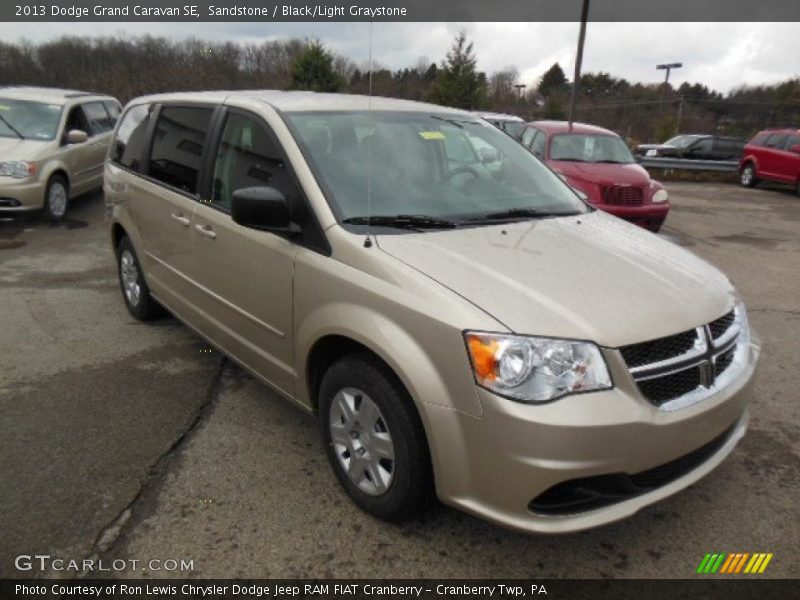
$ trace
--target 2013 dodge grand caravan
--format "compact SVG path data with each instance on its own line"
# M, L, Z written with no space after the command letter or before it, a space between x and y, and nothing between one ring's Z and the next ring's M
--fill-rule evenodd
M128 105L115 134L105 172L105 191L123 298L132 316L146 321L164 307L288 399L318 417L331 466L348 495L367 512L391 521L412 515L433 490L446 503L492 521L526 531L559 532L592 527L624 517L695 482L717 466L743 437L759 345L750 332L744 307L727 278L715 268L672 243L588 206L557 176L509 136L469 113L427 104L355 96L266 91L171 94L138 98Z

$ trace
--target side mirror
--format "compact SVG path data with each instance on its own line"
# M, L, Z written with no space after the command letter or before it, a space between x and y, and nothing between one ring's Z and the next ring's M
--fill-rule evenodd
M88 135L85 131L81 130L74 129L67 132L66 143L70 145L83 143L88 140Z
M242 226L258 230L291 235L297 235L300 231L300 227L296 224L291 222L288 202L281 192L270 186L244 188L234 191L231 200L231 214L233 221Z
M800 144L795 144L791 146L790 146L788 150L793 153L800 154Z

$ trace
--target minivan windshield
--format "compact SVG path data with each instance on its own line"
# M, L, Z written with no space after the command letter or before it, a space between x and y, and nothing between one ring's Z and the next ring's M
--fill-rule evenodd
M615 136L600 134L555 134L552 139L550 149L550 158L554 160L578 162L632 164L634 159L629 149L621 139Z
M0 98L0 136L45 141L54 139L57 133L62 110L62 106L55 104L4 98Z
M387 217L403 217L401 222L414 226L434 228L481 221L510 220L584 213L590 210L559 178L512 138L483 120L460 115L413 112L365 111L361 112L290 112L287 117L339 220L352 223L389 223Z

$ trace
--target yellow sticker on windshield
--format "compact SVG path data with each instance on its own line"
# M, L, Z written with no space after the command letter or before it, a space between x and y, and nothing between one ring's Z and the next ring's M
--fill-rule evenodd
M430 140L441 140L445 139L445 135L440 131L423 131L418 133L423 139Z

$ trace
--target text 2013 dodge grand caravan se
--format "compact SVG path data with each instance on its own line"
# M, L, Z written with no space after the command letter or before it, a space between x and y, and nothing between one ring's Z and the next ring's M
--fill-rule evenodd
M131 101L120 120L106 165L105 190L123 297L134 318L149 319L163 306L285 397L318 416L330 463L346 492L361 508L385 520L409 517L434 490L443 502L498 523L526 531L561 532L596 526L626 516L693 483L720 464L743 435L759 346L749 329L745 309L727 278L712 266L671 243L586 205L564 182L509 136L469 113L431 105L389 99L296 92L211 92L150 96Z

